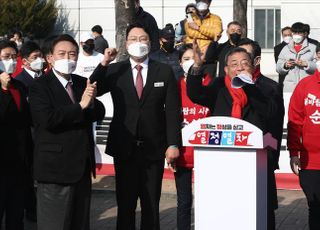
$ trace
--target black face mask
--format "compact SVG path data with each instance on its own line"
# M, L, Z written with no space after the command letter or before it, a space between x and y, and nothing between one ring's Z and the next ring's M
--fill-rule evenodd
M230 40L233 44L237 45L241 38L241 35L237 33L234 33L230 34Z
M94 44L85 44L87 43L83 44L83 47L82 47L85 52L89 54L93 53L94 48Z
M174 50L174 41L166 41L168 42L163 42L162 47L163 49L169 53L172 53Z
M209 12L209 10L205 10L207 11L198 12L200 13L198 14L201 20L202 20L206 17Z

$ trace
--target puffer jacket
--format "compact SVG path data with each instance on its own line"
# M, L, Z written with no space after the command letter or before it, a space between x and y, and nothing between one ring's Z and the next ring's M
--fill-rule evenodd
M295 88L299 81L305 77L314 73L316 69L316 46L308 42L307 39L304 39L301 50L297 53L294 47L294 42L292 41L281 50L277 63L276 68L277 72L281 75L286 75L283 84L284 85L283 92L292 92ZM285 64L289 59L296 60L300 59L308 62L308 67L300 67L296 66L290 69L285 69Z
M192 16L193 21L199 26L199 30L195 30L189 27L189 25L187 21L185 23L186 39L185 43L192 43L193 39L196 38L199 46L202 51L213 41L216 41L218 36L222 33L222 22L221 18L217 15L210 13L208 13L206 17L202 20L196 15L194 13Z

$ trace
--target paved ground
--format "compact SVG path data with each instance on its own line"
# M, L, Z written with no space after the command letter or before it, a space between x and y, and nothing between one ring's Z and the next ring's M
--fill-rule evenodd
M115 229L116 217L116 207L114 187L114 177L99 177L93 184L94 190L92 196L91 225L91 230L111 230ZM278 190L279 208L276 213L277 230L307 230L307 206L306 201L302 192L298 191ZM161 224L161 230L176 230L176 199L174 181L172 180L164 180L163 185L163 192L160 204L161 214L160 212ZM26 221L26 225L25 230L36 230L35 224ZM137 214L137 223L139 223L139 217L140 213L138 209ZM246 230L240 228L237 230Z

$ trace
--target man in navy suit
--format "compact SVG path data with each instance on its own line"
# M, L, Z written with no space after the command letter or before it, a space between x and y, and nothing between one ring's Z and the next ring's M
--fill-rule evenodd
M42 53L40 48L38 44L32 41L29 41L25 43L21 46L20 53L22 60L23 68L22 72L18 75L17 74L16 79L22 82L28 89L34 80L42 75L43 62Z
M177 85L172 68L168 65L153 60L148 57L151 41L147 29L140 24L134 24L127 27L127 37L126 46L130 57L128 60L108 65L116 56L116 49L106 49L104 59L90 78L92 82L97 80L97 96L111 91L114 107L114 115L111 123L107 142L106 153L114 157L114 161L116 177L116 191L118 208L117 225L117 230L128 230L135 229L135 212L138 198L140 198L141 212L141 229L160 230L159 215L159 204L164 166L164 158L172 167L179 154L181 120L180 116L181 108Z
M103 119L105 111L102 103L95 99L96 85L85 78L72 74L76 66L79 47L75 40L69 35L64 34L55 38L52 43L50 57L53 67L46 75L38 79L31 85L29 93L30 108L35 130L34 171L34 177L38 181L37 194L37 230L89 230L91 186L91 174L95 175L95 165L94 144L92 128L92 122Z

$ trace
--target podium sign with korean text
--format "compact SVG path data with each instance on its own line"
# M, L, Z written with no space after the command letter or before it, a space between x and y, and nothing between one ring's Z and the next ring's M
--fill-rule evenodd
M229 117L218 116L216 117L209 117L198 120L193 122L182 129L183 146L203 147L207 147L232 148L242 148L263 149L263 144L262 131L258 128L250 123L243 120Z

